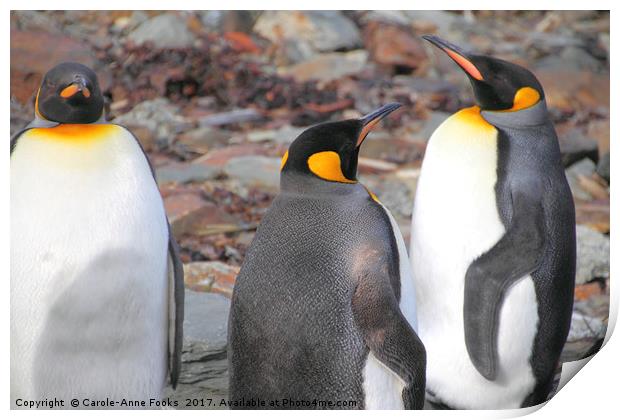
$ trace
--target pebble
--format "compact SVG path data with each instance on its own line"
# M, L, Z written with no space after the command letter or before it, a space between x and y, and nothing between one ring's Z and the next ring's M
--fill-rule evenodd
M287 41L289 51L295 54L289 54L290 63L304 60L319 52L332 52L338 50L349 50L358 48L362 46L361 34L353 22L339 11L265 11L258 19L253 30L277 45Z
M142 23L133 31L128 35L127 39L138 45L148 43L152 43L156 48L165 49L163 48L178 49L187 48L192 46L194 41L194 36L189 29L185 20L175 13L163 13L152 18Z
M576 284L583 284L595 279L606 278L610 275L609 269L610 265L610 242L609 237L585 226L576 225L577 245Z

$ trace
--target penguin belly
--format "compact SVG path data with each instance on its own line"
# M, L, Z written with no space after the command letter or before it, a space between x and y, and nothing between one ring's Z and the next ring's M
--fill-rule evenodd
M517 281L506 295L500 314L498 338L499 371L496 381L489 381L477 372L468 355L464 338L463 306L465 272L474 260L493 246L506 233L498 212L495 191L497 176L497 130L478 116L475 109L466 109L452 116L438 128L429 141L417 189L412 222L411 254L414 282L418 299L418 333L427 350L427 396L431 399L455 408L470 409L497 409L518 408L534 386L535 380L529 360L538 324L536 296L532 280L529 275Z
M404 409L402 393L406 384L400 377L376 358L370 351L364 367L364 385L365 409ZM402 235L396 221L387 208L381 204L390 222L398 250L401 293L399 305L403 314L416 333L417 331L416 300L409 259Z
M167 370L167 256L168 234L163 204L146 159L132 135L124 128L112 125L85 129L85 138L57 138L35 128L24 133L11 157L11 399L74 398L103 399L107 397L141 399L160 398Z

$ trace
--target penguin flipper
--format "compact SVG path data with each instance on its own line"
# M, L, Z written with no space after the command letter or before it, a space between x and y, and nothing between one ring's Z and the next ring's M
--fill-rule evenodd
M506 292L516 281L533 272L539 267L543 256L545 244L545 233L544 210L542 204L542 188L539 181L519 183L511 188L512 208L512 217L504 235L492 248L472 262L465 275L464 299L464 329L466 346L470 359L480 374L490 381L497 377L497 339L500 312Z
M168 225L169 235L169 248L168 252L169 258L168 278L169 284L169 369L171 385L175 390L177 384L181 368L181 359L183 336L184 302L184 276L183 267L179 253L179 248L172 234L169 223Z
M352 306L354 318L362 333L365 343L376 358L406 383L402 396L405 409L422 409L424 405L425 387L426 351L423 344L402 313L390 282L385 273L376 273L363 276L360 280L352 299Z

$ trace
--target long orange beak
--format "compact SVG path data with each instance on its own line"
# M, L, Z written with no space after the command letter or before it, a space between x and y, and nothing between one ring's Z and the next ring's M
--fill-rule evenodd
M438 37L430 35L426 35L422 37L442 50L466 72L471 77L480 81L485 80L480 72L463 51L458 47Z

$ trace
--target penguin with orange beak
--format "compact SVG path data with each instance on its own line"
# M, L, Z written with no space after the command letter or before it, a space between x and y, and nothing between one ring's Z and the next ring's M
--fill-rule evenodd
M477 104L449 117L433 134L428 143L417 188L412 219L411 248L412 271L418 299L418 332L427 349L427 398L435 404L460 409L503 409L538 405L548 398L564 344L569 330L572 310L575 269L575 211L572 197L561 162L558 140L547 110L542 86L530 70L493 57L469 53L435 36L425 36L426 40L438 47L460 66L470 80Z
M229 341L230 399L236 408L421 409L424 403L425 350L415 332L416 324L415 296L405 244L392 216L373 194L356 180L359 149L370 130L383 118L398 108L400 104L387 104L363 118L320 124L306 130L292 143L282 161L280 193L263 219L244 261L233 292L229 322ZM265 405L246 405L252 401L263 401Z

